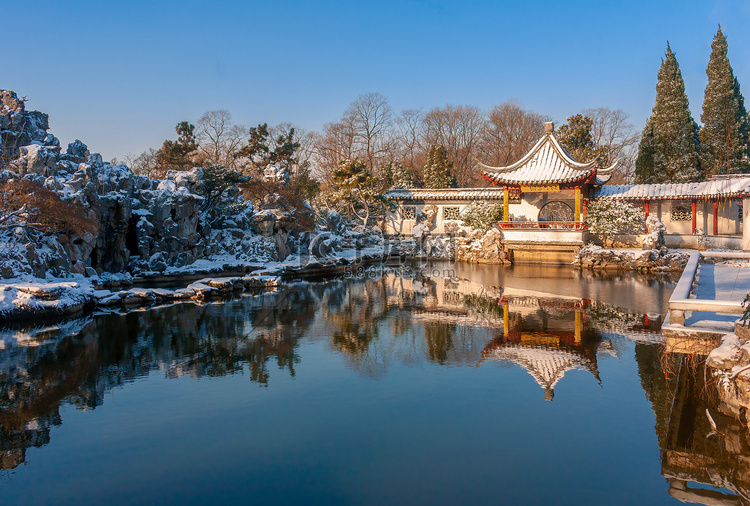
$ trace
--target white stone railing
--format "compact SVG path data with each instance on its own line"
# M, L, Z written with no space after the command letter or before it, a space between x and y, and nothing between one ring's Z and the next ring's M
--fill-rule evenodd
M583 230L587 228L584 222L576 221L499 221L498 225L502 230L511 229L531 229L536 230L540 229L547 230Z

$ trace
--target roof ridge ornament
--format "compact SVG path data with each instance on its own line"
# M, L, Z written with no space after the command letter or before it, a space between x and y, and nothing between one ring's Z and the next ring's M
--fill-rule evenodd
M545 122L544 125L544 130L546 134L552 134L554 131L554 123L552 122Z

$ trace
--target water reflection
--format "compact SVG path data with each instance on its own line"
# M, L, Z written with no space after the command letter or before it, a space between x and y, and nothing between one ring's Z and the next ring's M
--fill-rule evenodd
M715 387L705 368L704 357L678 353L666 355L661 347L637 346L635 351L643 388L652 405L656 418L655 427L660 449L662 475L667 479L669 495L683 502L711 505L750 504L750 450L746 431L735 418L723 415L715 391Z
M544 391L544 398L551 400L562 377L571 369L584 369L600 382L599 356L617 354L620 340L655 341L671 281L628 277L599 279L560 269L532 271L458 265L452 277L429 277L420 268L408 268L365 279L342 279L312 283L295 283L273 293L246 294L231 300L200 305L190 303L151 308L126 314L100 314L45 328L15 328L0 332L0 468L12 469L26 461L26 449L50 444L50 430L61 423L60 408L64 403L91 410L103 404L107 391L158 371L167 378L242 375L263 388L272 387L275 373L294 377L303 358L302 343L322 344L364 378L383 378L395 364L449 367L490 367L498 362L525 368Z
M526 293L505 295L497 301L503 312L503 334L488 344L482 352L482 361L509 361L525 368L545 392L545 400L551 401L554 396L554 387L568 371L576 369L588 370L600 382L597 359L603 339L597 331L586 324L585 311L589 301L584 299L537 296Z
M214 377L248 371L250 380L266 386L269 380L269 361L295 376L294 365L298 362L297 343L315 316L314 295L300 286L294 286L279 293L245 297L225 302L204 305L182 304L124 314L104 314L46 328L9 330L3 333L0 369L0 445L2 469L12 469L24 461L26 448L48 444L50 428L61 423L59 408L62 403L69 403L83 409L92 409L103 404L105 392L157 370L162 370L167 378L208 376Z

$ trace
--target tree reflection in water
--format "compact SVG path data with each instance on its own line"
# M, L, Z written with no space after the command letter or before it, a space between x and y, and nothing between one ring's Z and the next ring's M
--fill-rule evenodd
M315 317L316 298L303 285L293 285L280 293L270 293L203 305L181 304L124 314L107 314L84 319L42 332L30 330L37 336L30 341L18 339L28 335L29 330L8 330L2 334L6 342L15 342L16 346L3 350L0 374L0 445L2 469L11 469L24 462L26 448L49 443L49 429L61 422L58 408L64 402L86 409L94 408L102 404L107 391L156 370L164 370L167 378L208 376L214 377L243 372L246 363L252 381L267 387L269 380L268 363L273 359L279 367L294 375L294 366L298 361L297 342Z

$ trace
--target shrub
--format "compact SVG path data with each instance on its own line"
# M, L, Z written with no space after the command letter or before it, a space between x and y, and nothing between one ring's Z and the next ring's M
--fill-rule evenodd
M493 227L496 223L502 219L503 211L503 206L500 204L493 204L483 201L474 201L461 213L462 225L485 231Z
M0 228L10 228L16 226L21 226L35 229L48 233L76 233L81 236L88 233L93 233L96 229L96 221L87 214L82 206L62 199L59 194L46 188L39 182L22 179L0 181Z
M214 165L208 164L202 168L203 172L203 183L197 190L200 195L204 197L202 206L204 210L217 213L228 212L234 211L233 206L222 201L222 197L225 191L249 180L248 176L243 176L240 172L220 165Z
M645 216L643 209L628 202L609 199L599 199L590 202L587 209L586 224L590 232L602 236L606 244L611 235L625 233L639 233L643 231Z
M276 208L290 214L295 221L292 227L308 231L314 229L315 223L315 216L312 208L306 199L309 188L306 181L301 183L297 177L288 183L251 179L241 185L245 198L251 201L258 208Z

